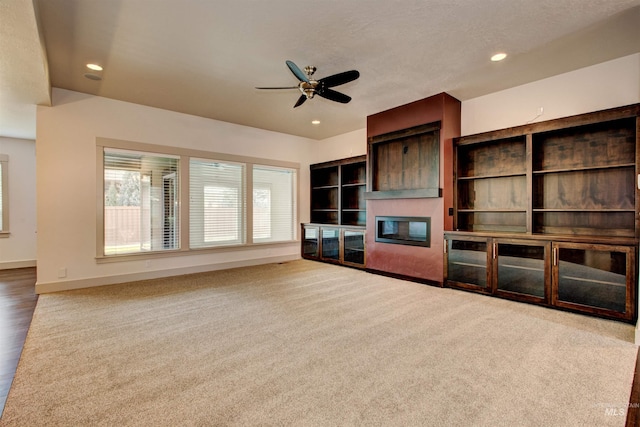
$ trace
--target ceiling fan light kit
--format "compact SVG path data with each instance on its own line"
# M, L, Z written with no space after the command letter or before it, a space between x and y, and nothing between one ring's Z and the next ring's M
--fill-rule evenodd
M347 103L351 101L351 97L340 92L338 92L330 88L348 83L359 78L359 72L355 70L348 71L329 76L318 80L313 79L312 77L316 70L316 66L306 66L304 72L293 62L287 59L286 65L299 81L298 85L291 87L258 87L255 89L299 89L302 94L298 99L293 108L295 108L301 105L308 99L312 99L316 94L326 99L341 103Z

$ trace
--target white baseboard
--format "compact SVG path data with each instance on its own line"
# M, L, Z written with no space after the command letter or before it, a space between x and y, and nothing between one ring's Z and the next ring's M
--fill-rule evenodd
M47 293L109 285L144 280L168 277L189 274L243 267L265 264L291 261L300 259L300 255L285 255L283 256L277 256L215 264L210 264L164 270L149 271L119 275L99 277L75 280L50 282L41 283L37 282L35 286L35 290L37 294Z
M0 270L4 270L13 269L23 268L36 267L37 263L36 264L36 260L24 260L22 261L18 261L0 262Z

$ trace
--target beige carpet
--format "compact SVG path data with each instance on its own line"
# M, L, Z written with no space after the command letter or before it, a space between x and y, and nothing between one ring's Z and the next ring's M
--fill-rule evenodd
M173 426L178 425L413 426L622 426L632 384L637 348L632 344L633 326L449 289L443 289L379 276L347 268L303 260L294 262L51 294L41 295L0 425L38 426L125 425Z

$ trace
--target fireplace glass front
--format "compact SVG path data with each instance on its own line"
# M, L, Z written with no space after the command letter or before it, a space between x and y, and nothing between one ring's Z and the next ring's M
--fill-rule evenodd
M376 242L399 244L408 245L430 247L430 217L385 217L376 217Z

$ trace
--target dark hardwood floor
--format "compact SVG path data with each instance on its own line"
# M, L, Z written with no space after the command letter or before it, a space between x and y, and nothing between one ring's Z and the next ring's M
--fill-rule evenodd
M21 268L23 269L0 270L0 418L2 413L21 353L37 300L35 292L36 268Z

